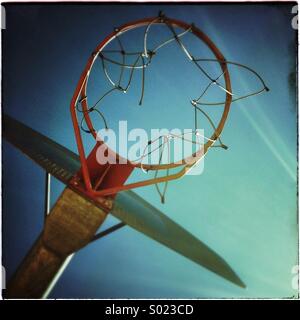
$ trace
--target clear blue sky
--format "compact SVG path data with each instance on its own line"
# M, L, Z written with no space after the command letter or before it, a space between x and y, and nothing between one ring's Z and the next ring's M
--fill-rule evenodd
M222 138L229 150L213 150L206 156L204 173L198 177L187 177L171 184L168 191L166 204L162 205L153 188L138 189L138 193L215 250L229 262L247 285L246 290L235 286L127 227L82 250L76 255L53 291L51 298L135 298L256 297L287 297L296 294L291 285L292 277L291 269L297 263L297 250L296 145L297 139L295 93L289 82L290 73L295 71L295 32L291 26L291 5L133 5L20 5L6 6L6 28L3 32L3 111L76 152L76 148L69 111L69 103L82 69L95 46L115 27L132 20L157 15L160 9L168 16L195 24L212 38L227 59L245 64L259 72L270 89L268 93L233 104ZM43 222L44 172L11 146L3 141L3 262L9 277L40 232ZM233 87L245 92L251 91L252 80L238 70L233 79ZM147 126L151 124L145 120L147 113L159 124L164 122L162 110L151 113L146 109L138 114ZM145 105L158 102L166 103L168 99L153 92L146 92ZM53 203L63 187L57 182L53 182ZM167 88L174 98L183 96L175 85ZM165 79L173 78L174 64L166 72ZM175 109L173 117L177 121L181 120L181 113ZM130 120L132 114L122 110L120 114ZM116 221L112 218L108 218L106 227ZM193 78L178 82L193 83Z

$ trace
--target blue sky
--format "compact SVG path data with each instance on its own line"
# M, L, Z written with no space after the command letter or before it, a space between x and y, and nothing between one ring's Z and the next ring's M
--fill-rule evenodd
M69 111L69 104L81 72L94 47L115 27L132 20L156 15L162 9L167 16L195 24L211 37L228 60L242 63L256 70L265 80L271 91L233 104L222 136L223 142L230 147L227 151L211 150L206 157L204 173L200 176L190 176L172 183L168 190L166 204L161 204L153 186L136 190L142 196L215 250L227 260L247 285L246 290L235 286L127 227L85 248L77 253L53 291L50 297L83 298L135 298L258 297L287 297L296 294L291 285L293 275L290 271L297 261L297 224L296 171L297 165L296 150L297 142L295 94L289 84L289 74L295 70L295 31L291 26L291 5L132 5L11 5L6 8L6 28L3 32L3 111L76 152L76 146ZM44 172L11 146L3 141L3 261L9 277L40 232L43 222ZM138 121L145 126L179 123L189 111L174 109L176 104L168 105L169 95L175 99L186 99L186 91L198 81L191 76L184 77L181 69L176 82L169 80L176 77L174 64L167 65L161 80L166 86L167 96L151 87L160 77L146 83L144 108L135 112L123 108L107 110L107 116L114 121L127 117L127 121ZM254 79L239 70L233 70L233 88L245 92L251 91ZM54 181L52 192L54 201L64 187ZM160 103L175 112L168 118L170 112L160 108ZM109 217L105 226L113 224L116 219ZM124 104L124 97L113 100ZM127 99L132 105L138 101Z

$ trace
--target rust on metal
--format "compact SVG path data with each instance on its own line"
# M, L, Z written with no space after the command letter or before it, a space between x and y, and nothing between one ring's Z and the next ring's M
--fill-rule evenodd
M95 233L104 221L107 215L106 211L96 206L92 203L68 188L66 188L61 195L46 219L45 226L40 236L17 270L13 277L9 282L6 292L6 298L41 298L51 282L69 254L77 251L88 244L94 237Z

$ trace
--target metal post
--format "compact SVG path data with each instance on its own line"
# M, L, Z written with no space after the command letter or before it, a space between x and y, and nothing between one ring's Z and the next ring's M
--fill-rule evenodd
M46 171L45 184L45 205L44 214L45 218L50 213L51 201L51 174L47 172Z
M61 272L65 268L71 254L86 246L93 238L96 232L104 221L107 215L106 210L98 208L92 203L87 200L70 189L66 188L58 199L56 203L53 207L45 222L44 228L40 236L22 262L9 282L5 294L6 298L16 298L31 299L45 297L53 287Z

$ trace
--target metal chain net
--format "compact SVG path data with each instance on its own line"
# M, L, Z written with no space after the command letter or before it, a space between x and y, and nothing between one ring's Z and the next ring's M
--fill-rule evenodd
M170 43L175 42L180 47L184 54L207 80L207 86L199 93L198 97L189 99L194 119L194 129L190 134L195 137L199 136L198 127L198 120L199 116L204 117L215 132L216 126L207 112L203 110L203 106L224 106L226 101L206 102L204 99L211 86L215 86L226 93L232 96L232 103L253 96L258 95L269 90L261 76L254 70L245 65L236 62L194 57L191 52L187 49L182 40L187 34L192 32L193 24L186 30L178 34L174 28L162 14L148 24L145 28L143 36L143 50L137 51L127 51L118 34L119 29L115 29L116 34L115 38L118 44L119 49L113 50L103 50L97 54L97 58L100 62L103 74L112 87L99 97L97 101L85 111L81 106L81 102L88 97L81 98L76 105L76 110L82 114L80 125L81 130L87 133L92 133L89 129L84 127L85 118L85 114L90 113L97 113L103 122L105 129L109 128L106 118L100 108L104 98L110 95L115 91L120 91L126 94L130 89L135 72L141 72L141 88L139 100L139 105L143 104L146 76L146 71L159 50ZM220 81L224 75L224 72L215 78L211 77L202 64L212 62L228 65L233 65L247 70L256 76L262 87L258 90L245 95L239 96L233 92L229 92L221 83ZM187 140L186 135L177 135L170 134L161 136L154 140L149 141L142 156L135 161L141 161L152 152L159 150L159 164L161 164L163 154L166 149L170 160L170 140L177 138L178 139ZM158 21L170 31L171 37L150 49L148 45L148 35L151 28ZM163 204L164 202L168 184L167 180L161 190L157 183L155 186ZM109 66L114 65L119 67L119 74L118 79L115 83L110 75ZM222 141L220 137L217 137L218 144L213 143L211 147L218 148L229 149ZM121 57L121 61L117 61L107 56L112 53L118 53ZM158 147L147 152L150 146L159 140ZM129 71L129 78L125 81L124 73L127 68ZM129 56L134 62L128 63ZM155 170L155 179L158 174L158 170ZM189 140L193 143L200 144L196 141ZM166 174L169 175L169 169L166 169ZM202 138L209 140L206 136Z

